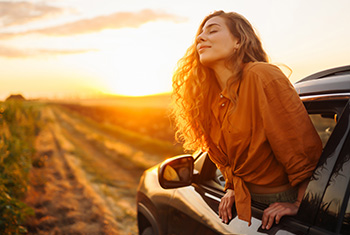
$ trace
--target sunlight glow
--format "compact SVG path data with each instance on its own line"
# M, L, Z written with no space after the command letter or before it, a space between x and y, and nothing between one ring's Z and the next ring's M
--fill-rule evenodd
M85 54L79 61L86 60L83 64L88 65L86 69L92 72L102 80L101 83L104 87L101 91L108 94L114 94L130 96L141 96L157 94L171 91L171 81L172 73L178 59L185 51L188 44L185 39L179 41L178 45L170 45L172 34L166 33L159 31L164 27L173 27L175 32L180 30L180 25L158 22L156 23L152 22L144 25L137 29L124 29L112 32L112 31L103 32L105 37L91 37L89 44L94 45L99 45L99 50Z

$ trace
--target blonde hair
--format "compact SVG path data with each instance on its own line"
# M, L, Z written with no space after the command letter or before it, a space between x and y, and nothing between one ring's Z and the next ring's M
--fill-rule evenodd
M205 18L198 29L195 42L188 48L185 54L179 61L173 76L173 104L172 115L175 121L176 129L176 140L183 142L184 150L194 150L201 149L207 152L210 141L210 117L211 111L210 107L211 101L211 97L210 93L212 84L217 82L214 71L200 63L198 53L196 49L198 35L200 34L205 23L210 19L216 16L223 17L231 33L239 42L239 47L231 57L227 59L226 66L232 70L233 76L228 80L227 87L229 89L242 78L243 64L257 61L268 62L268 58L262 47L261 41L255 32L252 26L244 17L237 13L232 12L226 13L223 11L217 11ZM230 101L236 102L235 94L230 94Z

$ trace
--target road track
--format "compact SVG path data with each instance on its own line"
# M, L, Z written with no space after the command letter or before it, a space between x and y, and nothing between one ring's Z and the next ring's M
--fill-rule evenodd
M47 124L38 137L36 143L37 157L43 161L43 166L34 168L31 173L32 187L28 191L27 203L35 209L36 215L28 221L29 234L137 234L136 211L135 201L137 186L141 175L145 168L161 161L161 157L148 154L134 148L131 144L125 143L96 127L89 125L85 120L54 106L46 106L42 111L42 117Z

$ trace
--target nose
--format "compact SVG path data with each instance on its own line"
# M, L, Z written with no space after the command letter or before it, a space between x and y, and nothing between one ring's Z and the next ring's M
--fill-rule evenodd
M201 42L206 40L204 32L200 33L197 37L197 42Z

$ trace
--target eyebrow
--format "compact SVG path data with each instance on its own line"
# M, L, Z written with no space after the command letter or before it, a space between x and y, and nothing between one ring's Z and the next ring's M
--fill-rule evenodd
M218 26L221 27L221 25L217 23L212 23L208 25L204 28L202 28L201 32L203 32L203 31L208 29L214 26Z
M206 28L209 28L216 25L221 27L221 25L217 23L213 23L209 24Z

